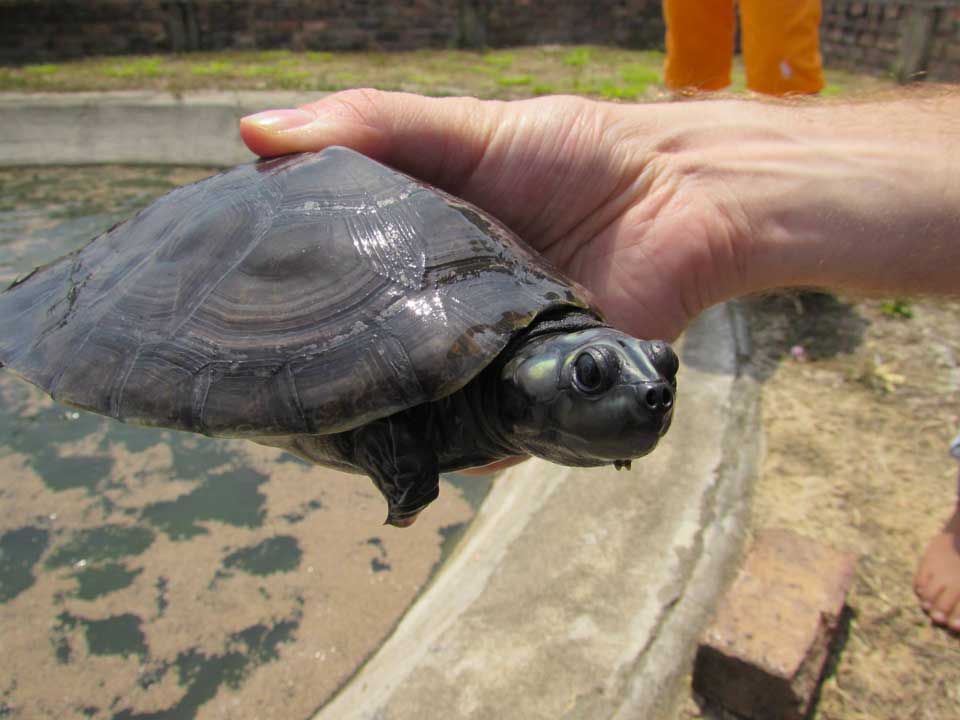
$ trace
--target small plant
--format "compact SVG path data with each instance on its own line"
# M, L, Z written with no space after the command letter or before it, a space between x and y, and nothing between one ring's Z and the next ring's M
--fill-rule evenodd
M607 99L634 100L645 88L642 90L630 85L621 85L613 83L604 83L597 90L598 94Z
M24 67L23 71L28 74L36 76L51 75L57 73L60 69L60 65L54 64L38 64L36 65L29 65Z
M504 87L521 86L530 85L533 81L533 77L530 75L509 75L499 77L495 80L497 84Z
M659 68L654 68L640 64L630 64L622 67L620 71L621 78L629 85L637 87L644 91L648 85L658 83L661 77Z
M414 73L409 76L409 82L422 88L423 92L433 93L436 88L444 86L448 86L453 82L449 76L438 73L424 72L426 73ZM356 84L360 82L361 78L354 74L349 82L352 84ZM341 73L336 76L340 78L345 74Z
M288 89L303 89L309 87L313 78L313 74L308 71L304 70L284 68L278 68L278 73L275 77L279 86Z
M198 76L209 76L229 74L233 70L233 66L230 62L224 61L212 61L205 63L192 64L189 69L191 74Z
M514 55L511 53L501 52L484 54L483 62L496 68L502 70L509 68L514 62Z
M913 317L913 310L909 301L904 299L893 299L881 303L880 310L885 316L898 319L909 319Z
M240 75L244 77L257 78L272 78L283 72L281 68L271 65L256 64L243 67L240 71Z
M163 72L160 58L139 58L121 62L105 67L103 71L106 76L116 78L155 77L160 76Z
M898 386L903 384L906 380L905 376L895 371L891 365L881 362L877 357L867 357L862 362L858 370L854 371L853 378L870 389L886 394L892 394L896 391Z
M539 96L555 94L557 91L554 85L546 83L536 84L532 86L531 91L534 95Z
M590 63L592 54L589 48L576 48L564 56L563 61L566 65L579 69L583 68Z

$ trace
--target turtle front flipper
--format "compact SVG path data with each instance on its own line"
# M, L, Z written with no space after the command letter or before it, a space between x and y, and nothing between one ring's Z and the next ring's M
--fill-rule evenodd
M385 523L399 527L405 527L412 524L421 510L439 496L439 472L436 454L421 434L396 417L390 417L353 430L354 458L357 465L367 472L388 503L388 513Z

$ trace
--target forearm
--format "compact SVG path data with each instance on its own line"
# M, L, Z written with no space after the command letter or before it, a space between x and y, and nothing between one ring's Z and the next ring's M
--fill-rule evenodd
M960 92L882 102L773 104L763 103L716 103L714 112L691 124L701 126L701 132L689 129L676 135L686 174L715 196L718 212L730 217L745 290L804 285L894 294L960 294L960 138Z

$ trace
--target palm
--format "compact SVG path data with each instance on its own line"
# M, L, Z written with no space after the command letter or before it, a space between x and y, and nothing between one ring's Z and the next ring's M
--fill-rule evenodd
M711 249L725 231L707 193L694 192L662 164L654 163L647 143L618 133L617 106L587 103L575 98L558 98L504 106L496 127L472 171L458 177L437 175L435 180L496 216L580 283L587 287L612 322L637 336L673 339L716 293Z

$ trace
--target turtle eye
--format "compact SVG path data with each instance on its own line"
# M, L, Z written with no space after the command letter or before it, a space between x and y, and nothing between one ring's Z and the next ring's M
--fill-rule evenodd
M576 359L574 363L574 378L577 386L586 393L597 393L607 389L614 383L616 371L615 363L603 353L596 353L584 351Z

